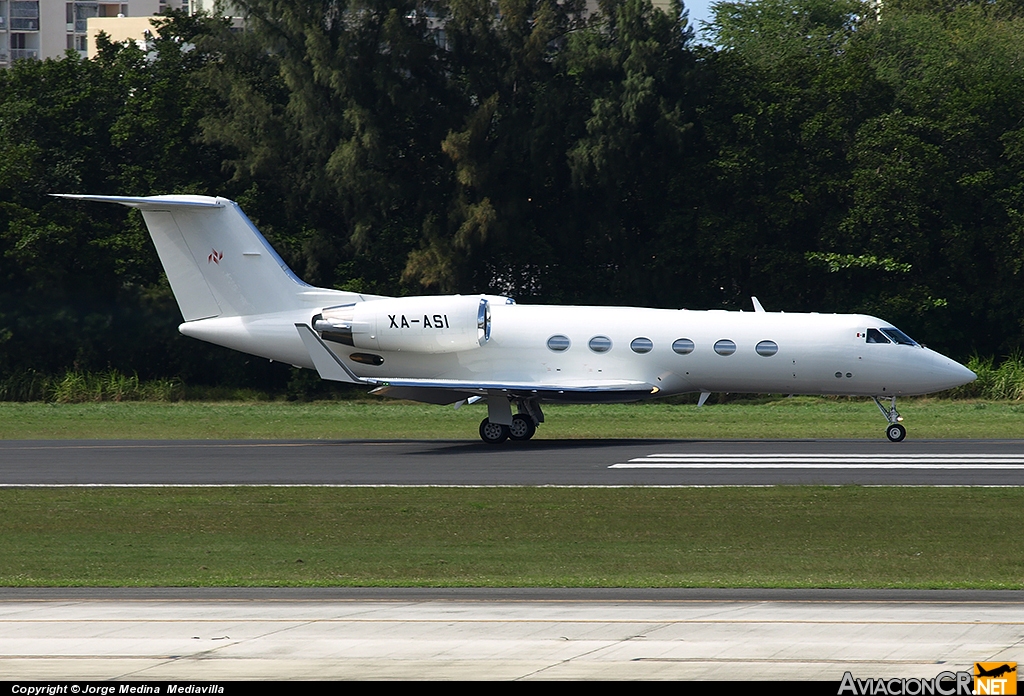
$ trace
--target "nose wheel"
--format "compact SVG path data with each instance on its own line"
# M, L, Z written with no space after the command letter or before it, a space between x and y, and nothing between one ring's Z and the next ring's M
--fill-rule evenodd
M889 423L886 429L886 436L892 442L900 442L904 440L907 432L905 427L900 423L903 419L896 409L896 396L890 397L890 404L888 408L883 405L878 397L872 397L874 402Z
M901 442L906 436L906 429L902 424L896 423L888 426L886 430L886 434L889 440L893 442Z

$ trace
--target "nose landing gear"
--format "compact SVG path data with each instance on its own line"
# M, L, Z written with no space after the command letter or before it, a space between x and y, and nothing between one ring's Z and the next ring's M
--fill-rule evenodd
M889 424L886 429L886 435L889 440L893 442L899 442L905 439L907 433L906 428L900 423L903 419L896 410L896 396L889 397L891 405L887 408L883 406L878 397L874 396L872 399L881 412L884 417L888 420Z

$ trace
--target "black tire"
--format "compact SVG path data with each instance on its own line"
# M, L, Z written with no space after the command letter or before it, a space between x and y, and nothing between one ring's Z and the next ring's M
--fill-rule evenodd
M898 442L903 441L906 436L906 429L902 424L894 423L888 426L886 430L886 434L889 440L893 442Z
M479 433L481 438L485 443L495 445L502 443L509 437L509 427L495 423L491 423L489 419L485 418L481 423L479 429Z
M515 441L523 441L531 439L534 435L536 431L536 427L531 418L523 414L518 414L513 417L513 423L508 429L510 438Z

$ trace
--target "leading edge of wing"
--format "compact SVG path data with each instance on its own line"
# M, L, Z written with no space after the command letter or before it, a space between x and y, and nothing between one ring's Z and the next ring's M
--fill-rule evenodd
M363 384L380 388L440 389L455 392L485 395L491 390L519 395L555 396L577 394L596 394L649 396L658 393L658 387L642 381L620 380L570 381L558 383L536 383L530 382L478 380L358 377L331 351L317 334L306 324L295 323L296 327L319 375L324 380Z

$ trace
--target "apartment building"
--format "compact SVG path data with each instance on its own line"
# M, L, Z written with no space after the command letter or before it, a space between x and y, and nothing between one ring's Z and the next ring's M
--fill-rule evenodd
M167 8L178 9L189 0L102 0L75 2L60 0L0 0L0 67L8 67L14 60L60 58L69 49L77 51L84 57L88 56L89 45L88 22L89 18L142 17L157 14Z

